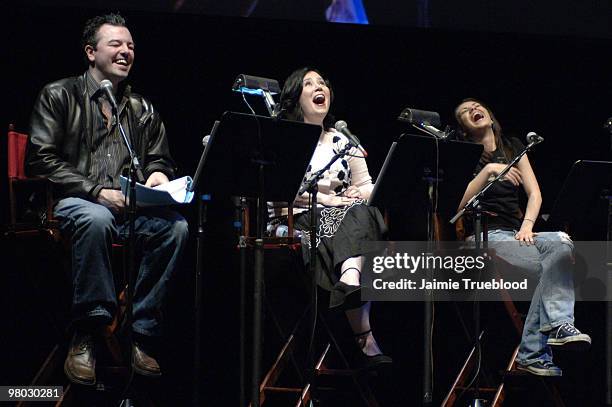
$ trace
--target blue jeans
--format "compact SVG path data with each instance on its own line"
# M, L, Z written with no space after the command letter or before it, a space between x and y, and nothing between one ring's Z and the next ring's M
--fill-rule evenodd
M73 286L72 311L74 323L109 324L117 308L117 298L111 264L111 251L113 241L125 242L128 238L128 222L120 223L110 210L102 205L79 198L71 197L59 200L54 209L54 215L59 221L62 232L71 238L72 250L72 276ZM161 327L164 301L167 296L168 286L178 270L178 264L187 241L188 233L188 225L184 218L178 213L165 209L156 208L139 211L135 224L137 253L141 258L134 290L132 331L149 336L157 336L161 334Z
M520 364L527 365L540 361L552 361L552 351L546 342L548 338L547 332L567 322L574 323L573 243L567 234L562 232L539 232L535 238L535 245L521 245L514 237L515 231L491 230L488 235L489 247L495 249L498 256L522 272L539 280L533 295L529 310L525 322L517 359ZM506 242L500 245L495 242Z

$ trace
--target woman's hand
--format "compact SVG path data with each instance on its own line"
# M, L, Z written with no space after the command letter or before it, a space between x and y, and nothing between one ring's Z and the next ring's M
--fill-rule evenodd
M358 199L354 198L342 196L326 195L324 199L319 199L319 202L323 205L330 207L337 207L349 205Z
M363 197L362 193L358 187L350 185L344 193L344 196L350 198L363 198Z
M522 177L521 173L519 169L515 167L511 167L509 171L505 175L502 179L511 182L514 186L518 186L523 183ZM489 176L496 176L503 171L506 166L505 164L493 163L489 163L483 168L488 172Z
M528 246L534 244L534 237L538 235L530 230L531 229L522 228L514 235L515 239L519 241L519 244L523 245L523 243Z

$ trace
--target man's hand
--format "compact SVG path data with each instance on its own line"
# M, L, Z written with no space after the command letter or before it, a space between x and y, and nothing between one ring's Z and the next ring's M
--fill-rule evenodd
M145 184L145 186L150 187L154 187L161 184L168 183L169 181L168 177L163 173L161 172L153 172L148 178Z
M97 197L97 201L101 204L109 209L114 213L118 213L125 209L126 203L125 197L121 191L112 189L108 189L102 188L100 192Z

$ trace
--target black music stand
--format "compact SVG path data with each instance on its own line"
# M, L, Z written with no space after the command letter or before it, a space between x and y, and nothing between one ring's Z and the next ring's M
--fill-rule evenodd
M574 226L586 223L593 223L594 217L601 218L604 213L594 213L592 209L600 206L606 194L610 195L612 191L612 161L600 161L578 160L571 167L554 204L548 222L557 225L569 225ZM602 219L597 219L599 225L603 224ZM607 240L612 240L609 235Z
M202 162L199 166L201 176L194 187L199 191L217 196L244 196L257 197L257 233L255 243L253 292L253 317L251 401L253 407L259 407L259 388L261 367L263 271L263 231L265 227L264 213L267 201L278 201L293 202L314 150L313 141L317 140L321 132L321 126L292 121L273 119L268 117L232 112L225 112L219 122L217 129L213 131L206 147ZM243 378L245 368L241 362L240 373Z
M388 207L398 203L402 205L407 199L414 195L414 191L423 191L425 187L434 186L438 180L438 212L444 215L454 214L465 190L466 185L473 177L474 170L482 153L483 147L475 143L460 141L435 139L429 136L403 134L390 148L377 179L374 189L370 197L369 204L378 207ZM436 144L439 148L438 174L436 176ZM427 194L423 194L423 199L428 199Z
M434 219L437 212L446 215L455 213L466 186L473 177L473 172L482 153L483 146L475 143L437 139L427 136L403 134L390 148L369 200L369 204L378 207L388 207L398 203L413 202L412 195L419 194L421 203L427 206L428 241L433 242ZM424 306L424 338L423 405L429 405L433 402L431 362L432 358L430 345L432 314L432 298L427 294ZM411 212L407 204L405 208L406 214Z
M606 239L608 243L608 249L606 257L608 272L607 291L612 288L612 235L612 161L600 161L578 160L571 167L553 207L549 221L554 224L572 225L593 224L602 224L603 217L606 211L597 212L592 209L597 208L604 200L607 211L607 228ZM606 405L612 406L612 302L608 301L606 308Z

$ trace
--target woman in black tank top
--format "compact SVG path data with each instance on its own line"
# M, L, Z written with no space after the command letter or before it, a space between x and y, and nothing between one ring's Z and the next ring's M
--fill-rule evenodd
M552 348L584 350L590 346L591 338L577 330L574 326L573 243L567 234L562 232L544 232L534 233L533 227L539 213L542 200L539 185L528 158L525 154L498 184L489 189L481 201L484 209L498 214L490 221L488 236L489 247L494 248L497 256L512 265L512 272L523 272L536 278L538 283L533 290L531 304L525 322L516 363L517 368L539 376L561 376L561 369L554 364L552 358ZM474 179L469 183L459 206L461 208L488 183L491 178L497 176L523 147L520 141L504 139L500 124L488 107L476 99L464 99L455 110L455 117L466 139L484 145L484 153L476 168ZM524 216L519 207L518 194L521 186L528 198Z

